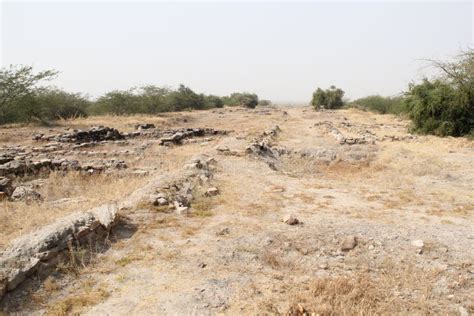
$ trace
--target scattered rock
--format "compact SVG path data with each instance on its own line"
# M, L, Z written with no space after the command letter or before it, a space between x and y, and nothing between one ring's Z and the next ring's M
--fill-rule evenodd
M220 135L218 134L224 135L228 133L225 131L215 130L211 128L185 128L181 129L173 130L168 130L164 132L164 136L160 140L160 145L168 146L174 144L178 145L182 143L185 139L196 137L202 137L208 135Z
M4 177L0 177L0 191L2 194L3 192L6 197L10 196L13 192L12 180L8 178ZM0 198L1 200L1 196Z
M11 199L14 201L20 201L24 200L31 201L37 201L42 200L42 198L41 194L30 188L20 186L15 188L15 189L11 195Z
M230 233L230 229L226 227L222 229L217 232L216 233L217 237L218 236L228 235Z
M168 205L168 201L164 198L163 197L159 197L157 200L156 198L155 205L159 206L163 206Z
M213 188L209 188L206 192L205 195L209 197L218 195L220 193L218 188L214 187L211 187Z
M188 213L189 212L189 208L185 206L183 206L178 202L176 201L173 203L175 208L175 212L179 215L184 215Z
M230 150L231 149L227 146L218 146L216 149L217 151L222 152L229 152Z
M269 188L269 192L276 193L281 193L285 191L285 188L281 186L278 186L274 185Z
M469 316L469 311L468 313L467 309L462 306L459 306L458 311L459 309L459 315L462 316Z
M299 223L298 217L297 219L296 216L292 214L288 214L284 216L283 221L285 223L289 225L295 225Z
M324 264L320 264L319 267L319 268L323 270L327 270L329 267L327 263L322 263Z
M113 128L101 126L96 126L86 130L73 130L70 132L62 134L50 136L37 135L33 138L36 140L47 141L53 141L71 143L83 143L96 142L108 140L121 140L125 138L119 131Z
M417 248L417 252L418 254L422 254L424 250L424 241L422 240L413 240L411 243L411 245Z
M345 238L342 243L341 248L342 251L349 251L353 249L357 246L357 239L355 236L351 235Z
M154 129L155 127L155 125L150 123L143 123L141 124L136 124L135 127L136 130L141 130Z

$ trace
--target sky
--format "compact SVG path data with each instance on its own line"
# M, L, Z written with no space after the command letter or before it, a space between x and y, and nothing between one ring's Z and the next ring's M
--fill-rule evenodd
M461 50L474 46L474 6L472 2L268 2L174 2L67 2L15 2L1 1L0 65L20 64L33 65L36 70L55 69L61 72L53 84L72 92L82 92L94 97L115 89L123 89L148 84L176 87L181 82L197 92L225 95L238 91L256 92L260 98L277 102L308 103L316 87L327 88L332 85L342 88L350 99L375 94L393 96L406 89L409 81L418 80L432 72L422 59L431 58L449 59Z

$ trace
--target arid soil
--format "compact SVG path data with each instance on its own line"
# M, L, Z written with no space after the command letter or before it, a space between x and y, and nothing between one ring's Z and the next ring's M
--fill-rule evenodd
M413 135L407 132L409 121L389 115L379 115L354 110L316 111L308 107L259 107L253 109L227 108L214 110L164 114L159 116L97 117L61 122L52 127L14 126L0 128L0 176L11 181L0 202L0 251L6 250L14 239L35 231L65 216L107 203L118 205L120 218L101 246L71 248L49 273L37 273L30 276L17 288L5 294L0 303L0 313L74 314L105 315L128 314L206 315L211 314L287 314L291 315L416 314L469 315L474 313L474 142L468 139ZM100 137L89 131L98 125L109 127ZM78 136L74 129L86 131Z

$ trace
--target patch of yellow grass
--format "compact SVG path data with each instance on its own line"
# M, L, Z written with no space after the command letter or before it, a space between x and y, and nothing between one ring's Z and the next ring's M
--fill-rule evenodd
M107 299L110 295L109 291L105 285L97 285L92 281L86 281L82 283L82 288L78 291L67 296L67 297L48 306L46 313L46 315L68 315L75 314L79 313L82 309L86 307L95 305Z
M105 203L112 203L122 199L145 182L147 178L141 177L118 177L112 174L87 175L74 172L64 174L52 173L40 190L46 198L44 202L28 204L24 202L1 201L0 206L1 210L0 215L0 249L5 246L14 238L55 221L60 218L75 212L87 210ZM53 204L49 202L65 198L70 199L63 203Z

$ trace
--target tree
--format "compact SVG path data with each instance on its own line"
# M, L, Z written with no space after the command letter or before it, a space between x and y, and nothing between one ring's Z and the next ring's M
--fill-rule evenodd
M117 115L122 115L135 113L139 113L141 112L138 107L137 97L133 94L131 90L122 91L116 90L107 93L99 98L96 102L95 106L90 110L95 114L100 114L111 113Z
M311 103L317 110L322 108L327 109L334 109L341 108L344 104L343 99L342 99L344 95L344 91L335 87L336 86L331 86L329 89L323 90L319 88L313 93L313 97Z
M78 93L69 93L57 88L52 88L48 89L43 89L37 93L34 99L35 104L41 112L41 117L47 119L62 119L87 116L87 109L91 102L84 96Z
M50 70L34 73L32 66L12 66L11 64L9 68L2 68L0 71L0 124L21 121L28 121L34 118L41 119L41 111L35 104L34 99L35 95L42 89L37 86L41 81L47 81L53 79L57 74L55 70Z
M170 93L169 97L169 101L170 111L181 111L185 109L203 109L205 104L204 103L204 99L203 95L199 95L189 88L181 84L177 90Z

